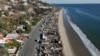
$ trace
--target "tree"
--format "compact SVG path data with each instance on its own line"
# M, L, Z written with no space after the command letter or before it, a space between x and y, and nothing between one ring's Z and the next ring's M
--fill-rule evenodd
M7 48L11 48L16 47L18 50L21 46L21 44L17 42L17 41L13 39L13 43L6 43L5 46Z
M1 18L2 14L0 11L0 16Z
M0 56L9 56L9 55L7 51L4 47L0 47Z
M6 12L4 13L6 17L7 16L9 15L9 12Z
M31 30L31 26L27 24L26 24L24 28L26 31L24 32L29 33Z

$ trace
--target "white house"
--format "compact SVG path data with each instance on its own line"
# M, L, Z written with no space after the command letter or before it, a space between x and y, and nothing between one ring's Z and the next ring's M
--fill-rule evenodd
M10 11L9 14L10 15L14 15L14 12Z
M6 43L4 39L0 39L0 46L3 47L4 47L5 42Z
M25 31L24 26L25 28L25 25L21 25L17 27L17 30L22 29L20 30Z
M23 15L27 13L23 11L22 11L18 12Z
M0 40L0 46L4 46L5 43L9 43L5 41L12 38L3 38L1 39Z
M43 33L43 39L47 40L47 35L46 37Z
M17 0L9 0L13 3L17 3L19 1Z
M22 0L23 2L27 2L27 0Z
M14 39L18 37L20 35L16 33L10 33L6 35L6 38L13 38Z
M7 10L12 7L8 5L4 5L4 8L2 9Z
M14 54L17 49L15 46L14 48L10 49L12 48L8 48L8 52L11 54Z
M23 3L24 6L28 6L28 3L26 2Z
M24 44L24 41L20 40L15 40L18 42L22 45Z

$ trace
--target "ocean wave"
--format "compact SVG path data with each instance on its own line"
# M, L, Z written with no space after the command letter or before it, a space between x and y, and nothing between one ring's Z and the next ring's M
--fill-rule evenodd
M86 11L81 11L80 9L76 8L73 9L78 13L83 14L92 18L98 20L100 20L99 18L100 18L99 16L94 15L90 13L84 12Z
M64 9L64 14L65 14L67 18L69 23L70 23L71 26L78 35L82 41L85 46L89 51L92 55L93 56L100 56L100 52L93 44L87 37L85 33L83 33L81 29L75 24L69 19L71 19L69 15L67 13L68 9L67 11L65 10Z

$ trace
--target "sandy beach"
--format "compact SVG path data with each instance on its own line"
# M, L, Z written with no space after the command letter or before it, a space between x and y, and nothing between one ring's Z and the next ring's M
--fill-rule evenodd
M65 56L74 56L74 54L72 50L71 46L69 42L68 37L66 34L65 28L63 22L63 9L61 9L60 13L59 11L59 15L58 19L59 17L58 23L58 27L61 38L61 39L63 46L63 51Z
M72 28L68 22L67 19L63 19L63 9L61 9L61 11L59 13L59 18L58 25L59 31L61 38L61 39L63 46L63 52L65 56L92 56L88 50L86 49L81 40L74 30ZM64 24L64 22L65 22L65 23Z

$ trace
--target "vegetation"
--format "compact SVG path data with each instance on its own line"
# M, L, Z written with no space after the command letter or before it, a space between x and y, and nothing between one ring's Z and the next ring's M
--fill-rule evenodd
M9 55L6 49L2 47L0 47L0 56L9 56Z
M8 31L9 32L13 30L14 26L11 22L0 22L0 30L2 33L6 33ZM4 28L5 32L3 30Z
M18 50L21 46L21 44L17 42L17 41L13 39L13 43L6 43L5 46L7 48L11 48L16 47Z
M25 32L28 33L31 31L31 26L27 24L24 26L27 26L23 28L27 31Z
M31 26L33 26L37 24L41 19L37 19L40 17L42 16L40 15L42 15L46 12L50 10L43 9L38 7L40 6L36 5L39 3L33 3L29 1L27 1L29 6L25 6L24 7L23 2L17 1L20 3L13 5L12 3L7 6L12 7L7 10L4 10L4 9L1 11L0 12L0 32L4 34L6 34L10 32L12 32L12 30L16 30L17 28L17 26L24 25L25 25L24 29L26 30L24 31L23 31L20 29L16 32L21 33L29 33L31 30ZM6 5L8 4L4 4L9 1L10 3L10 0L7 0L3 1L5 0L0 0L0 4L2 5ZM40 2L42 4L40 5L46 6L50 6L48 4ZM10 16L9 13L10 11L14 13L14 14ZM2 16L2 12L6 17L1 17ZM30 25L25 21L29 21L31 25ZM28 9L31 8L33 9ZM39 2L38 0L37 2ZM23 13L20 13L21 12Z
M41 19L34 19L34 22L33 20L32 25L36 25Z
M17 33L21 33L19 34L24 33L29 33L31 30L31 26L25 21L27 21L26 17L20 17L20 20L18 22L19 25L25 25L24 29L26 30L24 31L22 31L22 29L17 30Z
M9 12L7 10L4 14L6 15L4 16L8 16L9 14Z
M33 2L27 1L28 2L28 6L24 6L22 1L20 1L18 0L18 4L15 3L13 6L13 2L12 2L9 0L0 0L0 3L1 7L0 7L1 9L3 4L3 6L8 5L10 8L8 10L2 9L2 11L0 11L0 33L2 33L5 37L6 35L6 34L10 33L14 30L17 30L17 31L19 34L25 33L29 33L31 30L31 26L33 26L37 24L41 19L37 19L42 15L43 15L44 12L46 12L46 10L42 10L36 5L39 3L33 3L35 4L31 3ZM21 44L17 42L17 41L13 39L13 43L6 43L5 46L7 48L11 48L16 47L18 50L21 46ZM4 53L7 53L5 49L1 49L0 47L0 56L8 56L8 53L7 55ZM18 31L17 28L17 27L21 25L22 25L26 26L22 28L26 30L24 32L22 29L18 29ZM13 11L13 15L9 15L10 10L12 13ZM30 25L25 21L29 21L31 25ZM1 17L2 15L3 13L5 16L6 17ZM29 11L29 8L31 8L33 9ZM9 3L6 2L10 1L9 2ZM42 6L42 1L41 4ZM45 6L44 4L43 6ZM23 13L20 13L21 12Z
M22 33L27 33L28 34L31 30L31 26L27 24L26 24L24 28L25 30L26 31L22 31L22 29L17 30L17 33L21 34Z
M1 10L0 12L0 18L2 15Z
M0 28L6 28L8 23L9 22L0 22ZM8 24L8 26L9 26L9 25Z
M26 25L27 23L25 19L20 19L18 24L21 25Z

